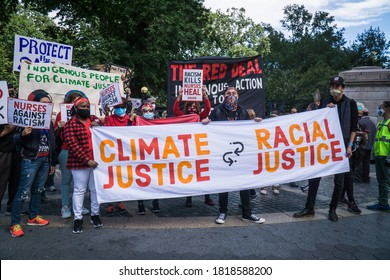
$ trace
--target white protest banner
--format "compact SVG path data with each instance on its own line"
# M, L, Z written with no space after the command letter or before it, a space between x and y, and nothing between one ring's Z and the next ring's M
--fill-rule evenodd
M98 162L98 167L93 170L99 203L118 201L189 196L234 191L295 181L324 176L349 171L349 165L343 140L336 107L267 119L259 123L253 121L212 122L206 125L199 123L121 127L93 127L92 132L94 160Z
M100 93L100 100L101 108L103 111L105 107L112 107L119 104L122 104L121 94L118 83L114 83L101 90Z
M8 93L8 89L7 82L5 81L0 81L0 124L5 124L8 122L7 119L7 109L8 105L7 103L7 99L9 95Z
M203 74L203 70L195 69L184 69L183 72L183 91L182 100L185 101L202 101L203 97L202 96Z
M61 117L61 121L65 121L66 122L72 117L71 114L71 110L73 106L73 103L61 103L60 106ZM96 105L92 104L90 104L90 114L92 115L96 115Z
M37 89L42 89L46 91L52 96L53 102L55 105L54 109L56 113L60 111L60 104L64 102L64 98L67 92L74 90L81 91L89 100L91 104L99 104L100 92L102 89L113 83L119 83L119 88L123 89L123 82L121 81L120 74L112 74L104 72L94 71L66 65L50 64L31 64L23 63L20 75L19 88L19 97L22 99L27 99L32 92Z
M14 45L14 50L13 71L19 72L21 69L21 64L24 59L33 63L49 63L54 61L60 63L71 65L72 63L72 59L73 47L68 45L32 38L15 34Z
M8 98L8 123L18 126L23 127L32 127L36 129L48 129L50 128L52 112L53 108L53 103L44 103L11 98Z

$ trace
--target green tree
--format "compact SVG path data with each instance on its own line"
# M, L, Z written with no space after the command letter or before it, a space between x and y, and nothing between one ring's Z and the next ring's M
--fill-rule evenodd
M32 10L28 8L24 8L20 5L16 7L16 12L9 15L9 21L3 26L3 31L0 35L0 60L2 63L0 70L0 80L6 80L17 86L19 81L19 75L17 72L13 72L13 55L14 37L16 33L23 36L33 37L45 40L53 41L62 41L57 36L59 32L58 28L47 15Z
M204 29L205 34L200 48L195 51L191 56L218 56L235 57L254 56L260 54L269 54L269 42L267 37L266 37L264 28L261 24L256 24L253 20L245 16L245 9L230 8L224 13L219 10L209 13L208 26Z
M371 26L368 30L364 30L364 33L358 34L356 39L351 47L355 62L355 66L380 66L390 68L390 63L389 65L390 60L388 56L390 47L390 41L386 41L385 33L380 30L379 27L375 28Z
M181 1L169 0L165 1L153 0L141 0L127 1L123 0L111 1L106 0L97 2L90 0L71 1L65 0L43 0L35 1L26 1L41 11L48 12L55 11L60 25L72 33L67 36L76 44L72 39L82 37L84 43L77 47L75 53L79 48L85 55L74 59L84 66L95 54L102 64L112 63L130 67L135 73L133 81L133 94L137 95L142 86L147 86L153 94L159 96L161 100L165 100L167 62L172 59L178 60L186 58L192 49L196 49L204 36L202 31L207 23L207 11L204 7L201 0L191 0ZM99 38L98 43L93 43L93 38ZM84 33L82 28L89 31Z

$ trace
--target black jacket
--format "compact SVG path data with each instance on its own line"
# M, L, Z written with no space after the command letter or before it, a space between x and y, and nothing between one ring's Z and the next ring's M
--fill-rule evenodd
M225 107L223 103L213 109L209 117L210 120L215 121L228 121L228 119L227 117L229 113L231 114ZM235 120L248 120L250 119L246 109L239 105L236 111L236 116Z
M23 127L17 127L14 136L14 141L18 150L22 153L22 158L29 159L33 159L37 158L37 154L38 152L41 134L41 129L33 129L32 133L27 136L21 136L24 129ZM52 123L48 132L48 141L50 154L49 155L49 159L52 166L53 166L57 163L58 157L55 151L55 140L54 127Z

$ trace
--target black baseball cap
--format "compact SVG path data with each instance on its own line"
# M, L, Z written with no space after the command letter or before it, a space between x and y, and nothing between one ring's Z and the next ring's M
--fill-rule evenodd
M334 76L336 77L333 77L330 83L331 85L333 84L345 86L345 82L343 78L339 76Z

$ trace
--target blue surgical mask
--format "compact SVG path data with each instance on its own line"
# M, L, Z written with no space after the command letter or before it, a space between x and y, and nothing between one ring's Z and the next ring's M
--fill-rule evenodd
M380 108L378 108L377 111L378 116L383 116L384 112L385 112L384 109Z
M122 117L124 116L126 112L126 108L122 108L118 107L119 108L115 108L114 111L114 112L117 116Z
M146 119L154 119L154 113L152 112L145 112L144 114L143 112L143 117Z

